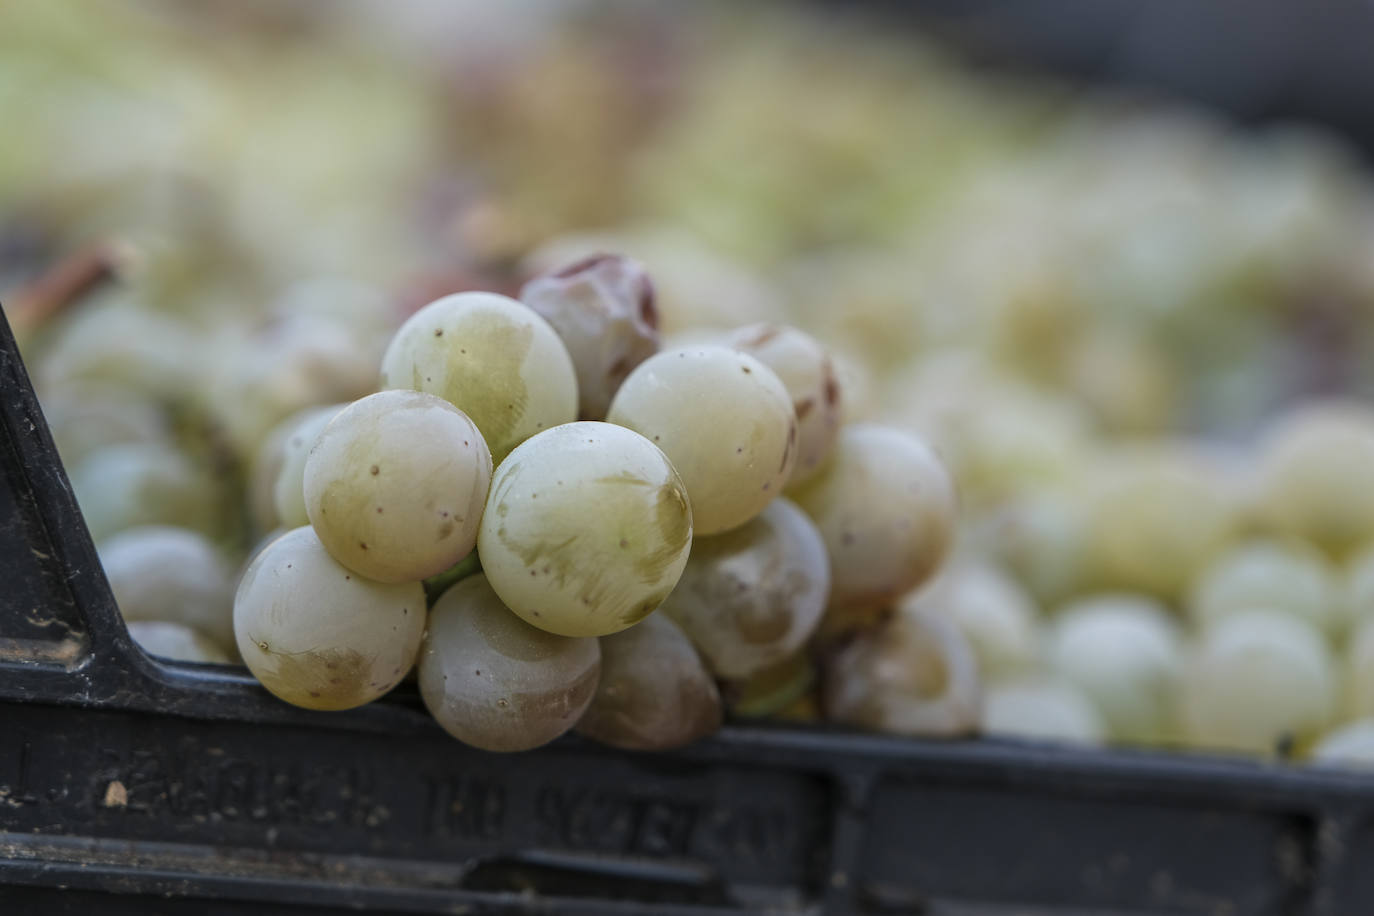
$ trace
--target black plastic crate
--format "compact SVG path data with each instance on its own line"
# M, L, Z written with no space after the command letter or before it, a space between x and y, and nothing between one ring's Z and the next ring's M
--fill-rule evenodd
M1374 912L1374 800L1374 778L1217 759L1077 750L996 741L926 742L807 729L734 725L692 748L669 754L616 753L571 736L533 753L496 755L463 747L433 725L412 690L347 713L312 713L279 703L240 669L159 662L139 651L125 630L9 331L0 312L0 913L338 913L362 910L427 913L705 914L726 913L1131 914L1135 916L1338 916Z

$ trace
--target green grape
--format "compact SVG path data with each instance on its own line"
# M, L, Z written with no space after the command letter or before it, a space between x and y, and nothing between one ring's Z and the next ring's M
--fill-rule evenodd
M1349 403L1329 403L1307 406L1286 417L1271 430L1261 446L1260 477L1260 510L1266 523L1279 534L1304 539L1334 553L1342 553L1374 537L1374 412L1364 405Z
M965 561L949 567L927 587L909 594L900 600L899 607L919 608L953 621L965 635L977 658L980 672L985 681L995 681L1037 670L1042 664L1040 638L1036 623L1037 610L1033 600L1016 582L996 567L983 563Z
M818 472L832 452L840 429L842 394L831 357L816 339L794 327L774 324L756 324L737 329L723 339L725 344L755 357L775 372L786 388L791 399L798 425L797 454L789 485L806 480Z
M272 428L258 444L249 463L246 484L246 499L253 533L260 534L281 527L276 505L276 484L285 460L285 443L294 427L297 415L293 415Z
M184 624L166 621L145 620L128 622L129 635L148 654L179 661L199 663L232 664L232 659L219 643Z
M615 393L631 370L659 350L658 317L654 302L654 287L640 263L617 255L597 254L533 279L522 287L519 298L549 322L569 351L576 371L580 420L604 420Z
M170 432L166 418L155 404L130 392L93 384L80 382L65 384L53 391L41 393L41 407L64 465L71 468L94 451L109 445L167 441Z
M211 542L199 532L170 526L151 525L126 529L99 543L98 553L120 611L126 621L170 621L190 626L225 648L234 646L232 613L234 593L227 566Z
M806 652L798 652L779 662L756 672L743 680L727 681L723 686L723 698L730 714L747 718L770 717L787 711L812 694L819 678L817 666Z
M903 735L950 737L969 734L976 729L982 703L982 688L973 650L955 623L935 614L909 608L896 612L878 629L861 632L826 658L823 679L823 702L826 718L846 724Z
M986 511L977 522L972 533L978 550L1002 565L1044 606L1057 604L1080 589L1084 581L1087 558L1087 515L1084 501L1072 492L1030 491Z
M1343 649L1342 710L1347 716L1357 718L1374 717L1374 618L1363 618L1352 631L1349 640Z
M1310 752L1309 761L1312 765L1368 770L1374 767L1374 719L1364 718L1346 724L1329 732L1320 739Z
M425 628L425 597L420 583L385 584L364 578L334 561L309 525L285 533L268 543L249 565L239 583L234 602L234 631L239 652L252 673L267 690L286 702L309 709L342 710L363 705L384 695L402 680L416 658Z
M546 320L525 304L493 293L469 292L444 297L415 312L397 331L382 360L381 387L414 389L443 397L471 417L488 444L494 463L499 465L515 446L539 432L577 419L578 392L574 365L566 347Z
M467 415L442 398L419 391L392 390L375 393L348 406L331 419L318 436L304 463L304 499L309 520L332 556L348 568L379 582L396 583L423 579L443 572L472 552L491 480L492 462L485 441Z
M92 537L98 541L127 528L143 525L162 524L186 527L201 531L212 531L216 524L218 498L214 481L181 452L166 443L130 443L103 447L91 453L69 470L72 487Z
M1237 503L1216 470L1196 454L1174 447L1107 453L1088 489L1088 577L1098 588L1144 592L1169 600L1177 599L1224 548L1238 528Z
M756 519L727 533L696 539L679 583L662 605L662 612L672 618L689 637L715 676L730 679L744 679L794 654L805 644L819 623L829 596L829 562L821 536L806 515L786 498L774 500Z
M495 472L477 543L481 562L492 587L511 610L533 626L564 636L603 636L630 627L654 611L679 582L691 548L693 517L683 483L664 453L636 432L606 423L583 421L548 429L521 444Z
M1107 727L1096 707L1078 688L1058 680L1036 678L1025 680L1012 680L990 685L985 694L980 730L986 735L991 736L1086 744L1101 744L1107 736Z
M717 345L660 352L639 365L624 382L612 403L606 420L643 434L663 450L681 476L691 500L694 529L698 536L717 534L741 526L762 511L783 490L796 457L797 422L790 398L778 376L755 358Z
M33 373L40 391L56 392L73 383L114 386L152 398L177 399L197 375L197 361L204 349L198 345L192 328L177 316L137 306L116 297L86 304L55 330L55 338L36 362Z
M438 723L461 742L490 751L511 752L532 749L553 740L573 727L594 699L601 668L601 650L596 639L562 637L528 625L509 611L482 574L469 576L446 591L433 607L418 666L418 680L423 701Z
M1288 543L1254 540L1232 547L1204 571L1192 589L1187 607L1198 627L1206 628L1229 614L1251 610L1270 610L1293 615L1310 623L1329 636L1344 633L1345 611L1333 569L1319 552L1299 542Z
M309 518L305 503L303 481L307 457L325 426L348 405L336 404L323 407L312 407L298 412L279 424L268 437L274 439L277 428L283 431L280 441L280 460L272 490L275 525L289 529L308 524Z
M374 390L376 358L357 332L338 321L310 315L289 316L229 339L214 350L212 364L203 375L201 395L229 442L243 455L252 455L274 426L304 408L354 400Z
M1180 695L1180 721L1184 739L1197 746L1263 754L1274 754L1285 742L1306 740L1322 732L1332 720L1337 701L1337 680L1332 658L1320 634L1308 623L1292 616L1269 611L1253 611L1229 615L1205 632L1186 667Z
M1356 551L1348 560L1341 583L1341 603L1346 629L1352 631L1374 617L1374 542Z
M722 723L722 706L719 691L687 637L671 620L655 613L632 628L600 639L601 672L595 695L576 727L577 732L601 743L628 750L663 750L681 747L714 733Z
M1170 734L1183 661L1180 633L1165 607L1151 599L1134 595L1110 595L1081 599L1060 610L1047 635L1047 657L1054 672L1089 698L1101 713L1109 739L1135 744L1161 741Z
M831 560L831 613L842 617L882 607L930 579L939 570L953 542L957 508L954 487L946 470L932 450L916 436L890 427L865 424L846 427L841 433L834 457L825 470L788 495L817 523Z

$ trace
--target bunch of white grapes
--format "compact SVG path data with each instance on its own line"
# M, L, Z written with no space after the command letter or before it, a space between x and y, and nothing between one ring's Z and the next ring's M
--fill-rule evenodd
M395 333L381 360L380 390L351 403L304 410L268 440L271 510L284 529L259 548L239 579L232 612L233 642L261 685L286 702L317 710L346 710L382 697L415 670L423 702L443 728L466 744L499 752L533 749L572 729L611 745L642 750L680 746L716 730L728 704L754 716L782 710L812 692L816 669L852 666L872 619L937 572L954 542L955 498L951 480L933 451L913 434L877 425L842 425L840 385L828 352L811 336L787 325L753 325L689 346L661 350L653 287L637 261L599 254L534 278L516 299L484 291L452 294L417 310ZM977 722L977 674L961 634L934 621L912 619L908 642L876 649L923 668L904 689L927 711L897 721L937 721L939 732L967 732ZM882 726L859 678L825 701L827 715Z

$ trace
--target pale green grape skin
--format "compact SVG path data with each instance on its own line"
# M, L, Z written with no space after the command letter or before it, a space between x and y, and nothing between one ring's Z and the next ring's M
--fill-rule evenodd
M488 751L509 752L528 750L552 741L573 727L593 700L601 670L601 650L596 639L557 636L526 624L507 609L483 575L477 574L459 581L439 598L432 610L418 666L418 681L424 703L441 727L462 742Z
M462 411L435 395L403 389L378 392L354 403L331 419L317 438L304 463L303 490L308 519L333 557L349 569L381 582L395 583L419 580L441 573L469 554L474 546L492 475L491 455L476 426Z
M981 724L982 733L989 736L1096 745L1103 743L1107 735L1107 727L1094 704L1076 687L1054 679L1033 678L1026 680L1012 680L990 685L985 693Z
M784 498L773 501L758 517L733 531L705 538L696 538L679 583L662 605L661 612L674 619L692 641L713 673L718 677L743 680L799 651L819 624L829 596L829 563L823 540L812 522L791 502Z
M327 424L348 405L337 404L323 407L309 408L299 412L278 425L285 431L280 443L280 463L273 486L273 501L276 525L289 529L310 523L305 503L303 479L306 461L312 447Z
M576 726L576 732L601 743L627 750L664 750L681 747L714 733L720 726L723 714L720 693L690 641L670 619L655 613L632 628L601 638L601 676L591 703Z
M166 441L170 432L167 420L155 404L130 392L106 387L93 383L78 382L65 384L50 392L39 393L43 412L64 465L71 468L93 452L105 446L118 444Z
M614 395L629 372L659 349L658 317L654 302L654 287L641 264L619 255L598 254L534 278L524 285L518 297L550 323L567 348L576 370L580 420L604 420Z
M1083 692L1097 707L1106 725L1110 740L1136 744L1157 742L1169 737L1183 662L1183 650L1179 630L1165 607L1152 599L1134 595L1101 595L1079 600L1061 609L1049 629L1046 648L1051 669L1060 677Z
M639 432L664 451L681 476L692 503L693 525L698 536L708 536L739 527L758 515L784 488L796 459L797 423L790 396L774 372L754 357L721 346L701 346L661 352L641 363L622 384L607 415L607 421Z
M1361 404L1336 402L1310 405L1287 416L1274 426L1261 446L1259 494L1261 516L1273 531L1283 535L1307 540L1336 555L1342 554L1374 536L1374 411Z
M990 510L978 519L972 531L977 549L1005 567L1045 607L1064 601L1080 589L1085 579L1088 548L1087 516L1082 499L1067 493L1043 491L1025 493Z
M953 543L958 507L953 482L939 458L924 442L912 434L889 427L861 423L842 430L834 456L824 471L788 494L817 525L831 559L831 613L841 616L880 608L929 580L940 569Z
M1366 718L1347 723L1323 736L1310 752L1309 763L1316 766L1365 770L1374 769L1374 719Z
M225 648L234 646L232 611L234 591L228 567L212 543L197 531L170 526L152 525L127 529L99 543L97 551L119 608L126 621L172 621L189 626Z
M229 664L233 661L220 644L184 624L166 621L133 621L128 624L129 635L148 654L179 661L198 663Z
M441 396L467 414L480 430L498 466L516 445L539 432L577 419L578 391L574 366L567 349L547 321L527 305L495 293L469 292L444 297L415 312L396 332L382 360L381 387L385 389L409 388Z
M773 370L786 388L791 398L798 425L797 455L788 486L804 481L819 471L831 454L838 436L842 419L842 393L831 356L815 338L791 326L763 323L739 328L729 334L723 342L735 349L752 355Z
M533 626L564 636L605 636L634 625L657 608L677 584L686 564L693 537L693 518L685 486L666 456L648 440L627 428L583 420L546 431L522 443L495 472L478 537L478 551L489 583L510 609Z
M249 565L238 586L234 606L234 628L238 649L250 671L267 690L286 702L309 709L342 710L363 705L382 696L402 680L416 658L425 627L425 597L420 583L384 584L364 578L334 561L312 529L306 526L285 533L268 544Z
M924 611L909 609L895 613L878 629L862 632L826 658L823 682L823 704L827 718L842 723L901 735L949 737L971 734L978 725L982 701L982 686L972 648L954 622Z
M1187 607L1196 625L1205 629L1230 614L1252 610L1269 610L1290 614L1311 623L1326 635L1333 637L1343 634L1345 626L1344 606L1334 571L1323 555L1299 542L1250 541L1231 548L1204 571L1193 587Z
M1336 710L1338 689L1334 665L1323 638L1310 624L1288 615L1261 610L1227 616L1204 634L1187 663L1180 693L1181 736L1195 746L1268 755L1275 753L1284 741L1302 742L1321 733L1330 723Z
M903 597L898 606L924 609L952 620L967 638L977 658L980 673L987 683L1033 672L1044 665L1035 603L1020 585L995 566L975 561L964 561L950 566L928 586Z
M1341 604L1347 631L1353 631L1374 617L1374 544L1370 544L1355 552L1346 563L1341 583Z
M163 524L187 527L199 531L213 531L218 519L216 486L214 481L185 455L169 445L154 443L128 443L98 448L69 470L72 486L92 537L98 541L127 528L143 525Z
M1343 687L1342 710L1347 716L1357 718L1374 717L1374 618L1365 618L1353 631L1343 651Z
M1225 549L1238 528L1238 508L1219 473L1198 454L1176 447L1134 449L1103 455L1098 464L1102 471L1088 486L1088 539L1087 578L1098 589L1141 592L1172 601L1181 598L1200 572Z

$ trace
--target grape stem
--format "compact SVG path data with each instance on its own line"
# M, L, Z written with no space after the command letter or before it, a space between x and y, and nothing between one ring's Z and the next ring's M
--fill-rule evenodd
M133 251L124 243L103 241L90 244L59 260L39 276L17 290L9 300L8 317L17 334L31 334L39 330L67 308L81 301L107 283L119 277L133 258Z

